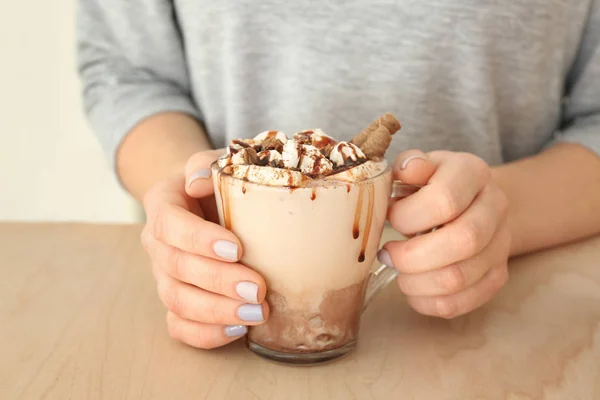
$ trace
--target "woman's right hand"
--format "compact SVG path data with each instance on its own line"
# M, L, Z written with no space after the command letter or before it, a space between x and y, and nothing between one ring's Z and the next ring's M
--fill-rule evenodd
M242 253L240 241L233 233L219 225L212 182L210 165L223 151L216 150L197 153L188 160L185 170L185 176L181 174L158 183L143 197L147 220L141 238L144 247L150 256L159 297L167 309L167 326L171 337L192 346L205 349L220 347L237 339L247 333L246 325L260 325L268 318L269 308L265 301L266 285L262 277L255 271L238 263Z

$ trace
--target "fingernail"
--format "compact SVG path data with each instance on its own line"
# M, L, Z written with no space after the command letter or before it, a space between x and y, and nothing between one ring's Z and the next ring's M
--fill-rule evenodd
M240 319L244 321L251 322L263 322L264 318L262 308L262 306L258 304L245 304L240 306L237 310L237 314Z
M241 281L236 286L236 292L240 297L248 302L253 303L258 303L258 285L255 283L247 281Z
M395 268L394 264L393 263L389 252L385 249L382 249L378 252L377 257L379 262L389 267Z
M226 326L225 329L225 335L228 337L237 337L242 336L246 334L248 330L246 326L244 325L233 325L231 326Z
M189 188L195 181L202 179L206 179L210 178L211 174L211 172L210 168L204 168L196 171L189 176L188 179L186 186Z
M401 163L400 169L404 170L408 166L409 162L415 159L428 160L424 157L419 155L415 155L407 158Z
M220 257L229 261L237 261L238 257L238 247L235 243L223 240L219 240L214 243L213 249L216 255Z

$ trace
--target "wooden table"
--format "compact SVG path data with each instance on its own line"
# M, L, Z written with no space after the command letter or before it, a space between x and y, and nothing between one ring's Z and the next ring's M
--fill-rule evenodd
M166 334L163 309L157 298L146 255L139 244L139 226L50 225L0 224L0 399L170 399L540 399L600 399L600 237L512 261L510 283L491 304L467 316L449 321L421 316L410 310L396 287L392 285L378 297L364 315L358 350L340 361L317 367L289 367L268 362L248 352L241 342L213 351L197 350L172 341Z

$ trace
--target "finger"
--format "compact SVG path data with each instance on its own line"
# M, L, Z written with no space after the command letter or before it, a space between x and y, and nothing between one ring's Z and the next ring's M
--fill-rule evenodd
M409 296L438 296L455 294L479 282L488 271L492 265L497 265L507 261L510 243L510 238L506 222L498 232L490 244L472 258L449 265L436 270L413 274L400 274L397 279L402 292Z
M199 198L207 196L214 192L212 179L211 178L211 165L224 151L222 148L217 150L204 151L195 154L189 158L185 166L186 184L186 192L190 197Z
M266 285L264 280L256 271L237 263L230 263L188 253L160 242L156 241L150 250L152 257L168 275L175 279L214 293L250 303L262 303L266 295Z
M481 306L491 300L496 293L505 285L508 280L508 270L506 262L494 268L490 269L484 277L474 285L456 294L445 296L424 296L408 297L407 301L412 308L421 314L440 317L448 319L456 317L467 313Z
M235 325L258 325L266 321L269 315L269 308L267 303L259 304L249 304L200 289L176 280L165 274L158 279L157 288L159 297L168 310L182 318L189 320L210 324Z
M497 229L506 216L508 203L503 193L495 186L489 185L481 191L471 206L462 215L452 222L433 232L422 235L403 241L395 241L386 243L383 248L388 251L394 267L404 273L413 274L434 270L470 258L479 252L489 244Z
M170 337L191 346L203 349L211 349L223 346L238 339L247 333L247 327L243 325L223 326L224 325L207 324L186 320L168 311L167 316L167 326Z
M428 159L426 154L419 150L409 150L401 153L396 159L393 170L394 180L399 180L404 183L416 185L426 185L436 170L436 165Z
M471 203L482 187L490 181L490 175L489 168L484 161L472 155L464 153L438 152L433 152L428 154L431 161L438 166L426 185L416 193L400 201L393 203L388 212L388 218L393 228L405 235L413 235L417 233L426 231L449 222L459 216Z
M223 261L234 262L238 261L242 254L242 248L238 238L230 231L221 226L203 219L178 205L171 204L166 201L156 201L157 205L155 209L148 210L148 220L146 226L147 234L164 243L187 252L211 258L216 258Z

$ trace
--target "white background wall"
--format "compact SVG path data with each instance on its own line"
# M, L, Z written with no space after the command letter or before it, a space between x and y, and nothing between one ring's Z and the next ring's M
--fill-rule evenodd
M80 97L80 88L75 65L75 22L76 0L41 1L37 0L0 0L0 220L19 220L119 222L132 222L140 219L139 207L118 185L104 156L83 115Z

